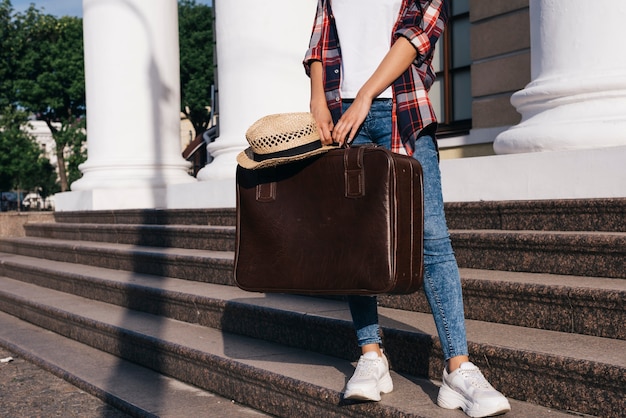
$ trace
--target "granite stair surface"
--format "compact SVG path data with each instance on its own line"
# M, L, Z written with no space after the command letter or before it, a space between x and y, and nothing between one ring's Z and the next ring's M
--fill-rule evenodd
M378 403L345 402L340 395L359 355L346 304L342 299L245 292L234 286L232 275L235 228L235 210L201 210L135 210L55 213L55 224L26 224L26 237L0 239L0 344L134 416L222 416L206 402L213 392L241 406L241 416L463 417L463 412L442 410L435 404L444 359L424 293L379 297L384 343L393 370L394 391ZM470 355L491 382L512 400L511 417L586 416L621 417L626 409L626 287L624 261L626 254L626 199L556 201L447 203L446 210L454 248L461 268Z

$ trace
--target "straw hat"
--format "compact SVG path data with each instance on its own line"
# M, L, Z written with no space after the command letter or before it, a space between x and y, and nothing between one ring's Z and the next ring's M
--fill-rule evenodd
M245 169L257 169L272 166L303 159L337 148L339 146L326 146L321 143L314 117L309 113L303 112L301 113L292 113L274 114L263 117L250 126L246 133L246 138L250 146L237 156L237 163Z

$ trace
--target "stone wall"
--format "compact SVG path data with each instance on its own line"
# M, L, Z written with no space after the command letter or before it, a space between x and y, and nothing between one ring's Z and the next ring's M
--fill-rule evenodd
M473 102L472 107L472 129L516 125L522 117L510 103L510 98L513 93L524 88L530 81L530 25L528 0L472 0L470 4L471 38L471 55L472 61L471 78Z
M54 217L53 212L2 212L0 215L0 238L5 237L20 237L25 236L24 225L29 222L32 223L36 222L41 223L49 223L54 222Z

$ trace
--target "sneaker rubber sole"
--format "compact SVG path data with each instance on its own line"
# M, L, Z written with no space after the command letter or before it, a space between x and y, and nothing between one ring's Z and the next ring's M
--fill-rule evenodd
M393 383L391 377L389 373L385 374L387 375L382 376L378 383L378 385L369 389L369 390L361 388L354 388L350 390L346 390L344 394L344 399L356 400L365 401L375 401L377 402L381 400L381 393L387 394L393 391Z
M482 404L482 405L473 402L467 399L462 395L445 385L442 385L440 389L437 400L437 404L444 409L462 409L465 414L473 418L489 417L503 414L510 411L510 404L506 398L497 401L491 405Z

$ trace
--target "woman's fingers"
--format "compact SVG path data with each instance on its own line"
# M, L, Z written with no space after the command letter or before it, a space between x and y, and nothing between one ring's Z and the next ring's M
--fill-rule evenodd
M327 145L329 145L333 143L332 133L333 129L333 125L332 121L328 123L319 124L318 122L318 131L322 144Z
M371 106L371 101L355 99L355 100L341 117L335 126L332 133L333 139L341 145L345 142L349 143L353 140L366 117Z
M321 142L325 145L330 145L333 141L332 134L333 128L334 130L333 124L332 117L325 103L320 107L311 108L311 112L316 122L318 133L320 137Z

